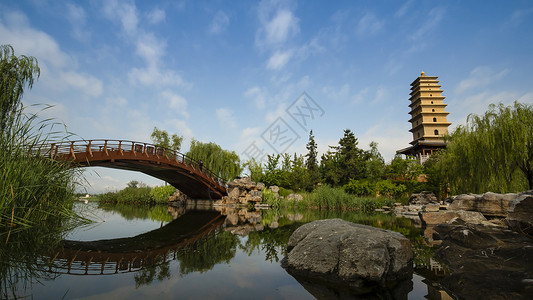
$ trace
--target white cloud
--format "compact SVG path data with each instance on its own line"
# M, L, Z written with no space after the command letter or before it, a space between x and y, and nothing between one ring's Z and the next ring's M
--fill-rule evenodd
M278 70L282 68L288 63L291 58L293 54L293 51L289 50L283 52L278 50L271 56L267 63L267 68L271 70Z
M529 15L533 14L533 8L528 8L530 9L516 10L514 11L510 17L510 19L509 20L511 25L515 27L520 25L522 23L529 18L530 18Z
M260 4L258 13L261 26L257 32L256 37L256 44L259 46L278 46L286 42L290 38L300 32L299 19L293 15L292 11L288 8L286 4L280 1L263 0Z
M349 97L350 91L350 85L347 83L342 86L343 87L337 88L338 87L327 86L322 89L322 92L329 98L336 100L343 100Z
M262 109L265 107L265 104L267 100L266 92L259 87L258 86L254 86L246 91L244 94L245 97L252 99L257 108Z
M230 110L226 108L220 108L216 109L216 115L223 128L234 128L237 126L233 117L233 112Z
M164 10L157 8L154 9L148 13L147 18L149 23L152 24L157 24L162 22L165 21L166 17L166 14Z
M73 3L67 3L67 18L72 26L72 33L73 37L80 41L84 42L88 42L90 36L89 32L84 29L86 22L87 17L86 16L85 11L82 7L77 5Z
M411 0L407 1L396 11L395 16L396 17L403 17L409 10L411 6L414 2L414 0Z
M188 118L187 105L187 101L181 96L169 90L166 90L161 93L161 97L166 101L165 105L166 105L177 112L178 113L187 118Z
M384 25L384 21L380 21L373 13L367 13L359 20L356 32L357 32L357 34L361 36L366 35L373 35L380 31L383 27Z
M484 66L479 66L470 72L469 77L461 81L456 88L456 92L460 94L469 91L477 89L475 88L485 87L503 78L509 71L506 69L496 73L490 67Z
M63 68L74 64L73 60L65 53L61 51L55 40L47 34L41 31L36 30L30 27L28 19L24 14L17 12L12 12L4 15L6 22L4 25L0 20L0 38L3 44L11 44L15 49L17 55L21 54L38 57L39 64L43 63L48 64L52 67L57 68Z
M138 21L137 10L135 4L128 1L113 0L104 1L104 8L103 6L104 13L110 20L114 21L118 19L121 24L122 28L127 35L134 36L137 32Z
M180 120L176 119L174 120L170 120L169 124L174 125L177 130L178 135L182 135L184 137L188 139L193 139L194 137L194 135L192 131L185 121L184 120Z
M226 30L230 23L230 20L228 16L222 11L218 11L215 15L212 21L210 26L209 31L212 34L218 34Z
M431 9L426 18L424 22L417 27L419 28L411 37L412 40L417 41L426 37L443 19L446 12L446 9L442 7L436 7Z
M103 91L103 87L102 82L98 79L90 75L71 71L68 71L61 74L61 78L63 82L64 82L69 86L77 88L82 91L86 94L93 97L97 97L101 95Z

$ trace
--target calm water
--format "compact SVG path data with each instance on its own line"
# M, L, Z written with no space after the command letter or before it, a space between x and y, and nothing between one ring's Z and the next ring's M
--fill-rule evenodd
M306 289L280 266L288 238L295 229L304 223L319 219L339 217L350 221L399 231L410 238L417 256L415 260L416 272L413 276L413 288L407 299L432 299L435 292L442 293L433 287L430 277L441 272L433 261L429 261L431 253L423 243L420 230L412 225L410 220L384 215L362 215L346 212L292 211L254 211L178 209L161 206L146 208L126 206L99 208L97 203L80 203L75 203L75 209L89 215L96 223L77 228L66 235L63 250L57 249L40 255L33 261L36 272L15 284L14 292L4 285L3 296L39 299L255 299L315 299ZM28 267L21 267L19 272L32 273ZM101 240L95 243L87 242Z

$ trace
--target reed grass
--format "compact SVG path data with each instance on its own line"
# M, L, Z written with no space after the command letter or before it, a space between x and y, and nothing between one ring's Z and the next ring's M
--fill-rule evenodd
M58 226L66 226L66 222L72 222L74 214L71 209L71 205L74 198L74 190L81 171L64 162L57 161L44 154L52 141L57 141L61 133L53 128L55 124L48 120L39 120L36 114L25 114L24 109L20 107L12 116L11 120L0 132L0 226L4 228L0 232L0 242L6 243L13 230L20 230L47 223L48 224L56 222Z

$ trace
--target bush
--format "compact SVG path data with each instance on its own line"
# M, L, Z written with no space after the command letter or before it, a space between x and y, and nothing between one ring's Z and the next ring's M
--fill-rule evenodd
M394 184L392 181L388 180L383 180L376 183L376 192L377 192L381 195L395 198L399 198L404 194L406 190L406 186L402 184L397 184L399 185Z
M275 193L271 190L267 188L264 188L262 192L262 197L263 201L262 202L267 204L273 207L279 207L281 203L281 201L277 194Z
M371 182L367 180L355 180L351 179L348 183L343 186L343 189L348 193L353 194L357 196L374 196L376 192L375 187L375 183Z
M169 201L169 197L176 191L176 188L171 185L168 185L164 186L157 186L153 188L152 189L150 193L151 198L156 202L161 203L166 203Z

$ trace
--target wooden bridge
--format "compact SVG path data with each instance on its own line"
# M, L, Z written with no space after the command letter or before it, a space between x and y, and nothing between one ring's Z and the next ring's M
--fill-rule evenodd
M148 143L122 140L78 140L51 144L44 152L56 160L72 162L79 167L97 166L141 172L167 182L191 198L196 199L219 199L227 193L224 180L210 170L202 166L196 161L179 152Z

